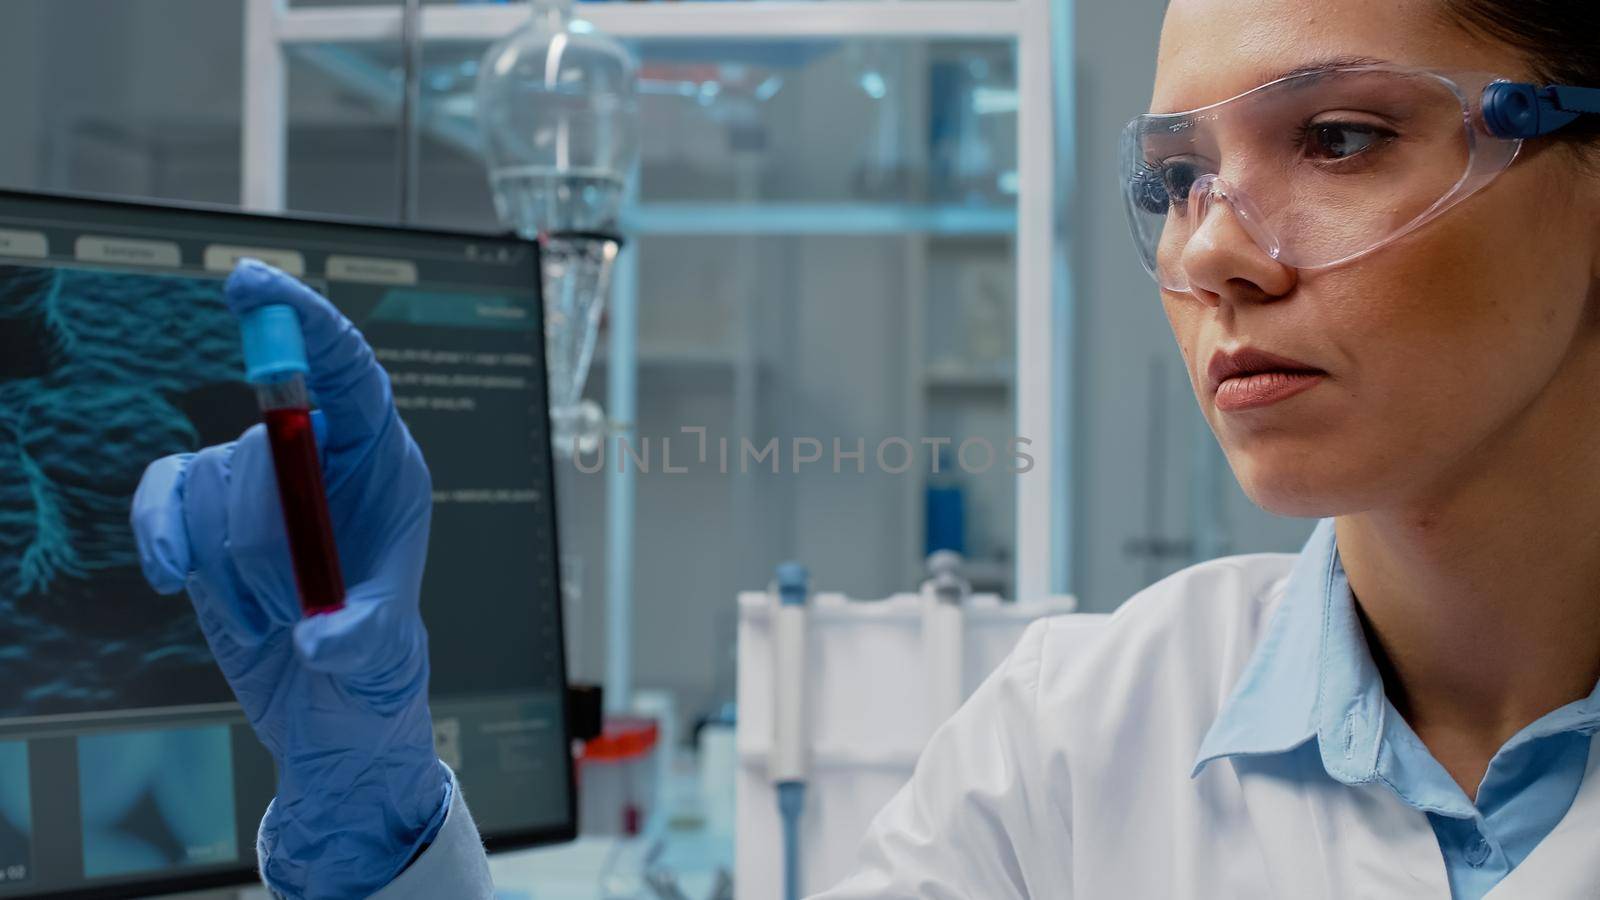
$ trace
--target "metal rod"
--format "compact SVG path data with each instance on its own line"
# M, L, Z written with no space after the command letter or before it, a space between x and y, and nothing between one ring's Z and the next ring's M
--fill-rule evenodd
M623 439L634 445L638 437L638 351L639 251L635 243L624 248L615 263L609 322L609 369L607 381L608 418L619 424L605 458L617 461L606 469L605 559L606 563L606 656L604 699L607 713L625 713L633 708L634 594L637 477L633 466L623 464ZM624 207L629 209L638 203L638 166L630 173Z
M405 224L417 221L419 179L421 78L422 57L421 0L405 0L401 23L401 38L403 85L397 152L398 202L397 218Z
M244 67L241 134L242 170L240 200L242 207L260 212L276 213L284 211L286 198L287 64L278 31L282 17L288 13L285 0L246 0L244 29ZM50 159L65 158L65 154L52 154Z
M1054 474L1051 520L1051 572L1049 588L1052 593L1076 593L1078 569L1075 558L1079 550L1076 534L1078 493L1077 462L1077 424L1080 407L1076 374L1079 358L1076 340L1076 310L1074 249L1077 245L1065 227L1077 205L1077 119L1075 63L1075 21L1077 0L1057 0L1049 5L1052 56L1052 125L1055 138L1053 195L1055 202L1051 289L1053 293L1052 338L1052 453L1050 467Z
M1015 474L1016 508L1014 575L1015 597L1021 601L1037 600L1052 593L1053 556L1058 552L1051 530L1057 519L1055 497L1069 488L1068 473L1057 471L1056 417L1069 414L1062 406L1069 398L1058 396L1054 360L1058 357L1056 317L1063 315L1052 283L1055 276L1056 206L1054 145L1056 137L1052 110L1050 0L1020 0L1015 4L1024 21L1016 43L1019 108L1017 115L1019 192L1017 202L1016 265L1016 373L1013 400L1017 435L1032 441L1027 449L1035 461L1032 469Z

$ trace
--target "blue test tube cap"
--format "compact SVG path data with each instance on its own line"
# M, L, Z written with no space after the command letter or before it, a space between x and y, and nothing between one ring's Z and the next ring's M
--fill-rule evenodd
M780 564L776 571L776 579L780 603L784 605L804 605L809 591L809 575L805 566L798 562L791 561Z
M256 384L273 383L293 374L306 374L309 370L302 331L297 313L292 306L280 304L260 306L242 315L240 323L247 381Z

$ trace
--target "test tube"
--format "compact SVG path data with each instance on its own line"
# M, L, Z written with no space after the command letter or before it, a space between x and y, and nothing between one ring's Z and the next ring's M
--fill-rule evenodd
M309 397L305 382L308 366L297 312L288 305L265 305L244 314L241 321L247 381L255 387L268 435L301 608L306 617L343 609L345 593L311 421Z

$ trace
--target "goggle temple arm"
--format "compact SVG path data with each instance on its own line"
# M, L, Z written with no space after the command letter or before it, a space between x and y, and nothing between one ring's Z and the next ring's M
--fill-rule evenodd
M1558 85L1537 86L1533 84L1504 81L1498 81L1485 86L1482 99L1482 118L1492 134L1503 139L1529 139L1552 133L1575 121L1581 114L1600 115L1600 89Z

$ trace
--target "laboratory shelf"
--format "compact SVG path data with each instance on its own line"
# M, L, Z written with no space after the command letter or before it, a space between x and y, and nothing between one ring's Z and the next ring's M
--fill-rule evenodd
M928 389L959 390L1007 390L1013 385L1014 377L1011 371L1012 364L1008 362L1003 366L987 367L969 364L943 365L931 365L924 370L923 381Z
M936 204L832 202L765 202L761 203L646 201L624 212L623 231L634 236L701 236L734 235L786 236L813 235L919 235L957 237L1012 237L1017 230L1017 213L1014 204ZM399 110L402 94L386 69L347 46L312 44L294 48L295 57L337 80L341 85L386 109ZM481 156L481 140L471 118L424 110L419 125L431 137L473 157Z
M871 35L911 37L1016 37L1024 25L1024 9L1019 3L994 0L841 0L825 3L789 2L723 2L691 0L669 3L581 3L580 17L604 32L619 38L753 38L794 39L810 37L858 38ZM309 43L395 41L401 33L402 12L399 6L290 8L276 15L274 37L283 44ZM421 37L428 41L482 42L498 39L528 20L528 9L521 3L489 6L424 6L421 16Z
M745 361L736 350L711 347L686 347L682 348L662 347L644 347L639 350L636 356L637 365L641 368L670 368L677 369L734 370ZM591 364L593 369L603 369L609 365L609 353L603 349L596 351Z
M1012 573L1013 562L1009 560L986 558L975 558L964 561L961 573L977 591L990 590L998 587L1002 589L1009 586Z
M657 202L642 204L624 213L624 231L638 235L868 235L923 234L953 236L1013 236L1018 225L1014 207L948 206L900 204L830 203L764 203L760 204Z

